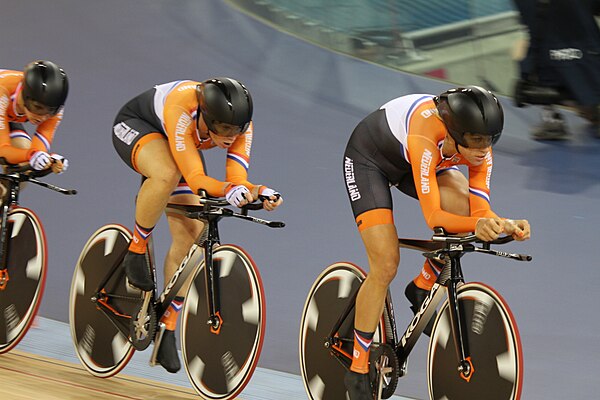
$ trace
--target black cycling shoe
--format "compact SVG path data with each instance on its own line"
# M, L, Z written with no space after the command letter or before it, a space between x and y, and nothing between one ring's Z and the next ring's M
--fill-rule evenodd
M181 367L180 361L178 355L176 344L175 336L175 332L170 330L165 330L163 334L159 349L157 354L156 359L167 371L171 373L175 373L179 371Z
M128 251L124 258L123 263L128 280L131 285L143 291L150 291L154 289L155 284L146 263L145 254L140 254Z
M405 295L412 305L410 307L415 315L420 309L425 299L428 295L429 291L417 287L413 280L407 286L405 290ZM437 314L436 310L423 332L426 336L431 336L433 325Z
M344 382L345 386L348 391L349 397L350 400L373 400L374 397L370 379L368 374L360 374L350 370L345 373Z

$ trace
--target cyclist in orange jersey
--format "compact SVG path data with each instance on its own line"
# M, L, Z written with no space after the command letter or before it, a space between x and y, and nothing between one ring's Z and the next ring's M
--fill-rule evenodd
M64 172L68 166L68 160L58 154L49 152L55 132L63 117L64 106L68 93L68 79L64 70L52 62L40 60L28 64L23 71L7 70L0 70L0 158L11 164L27 162L36 170L43 170L51 166L54 173ZM27 132L23 124L28 122L35 126L35 132L31 137Z
M146 292L154 288L154 281L146 265L144 255L149 237L169 201L181 204L198 204L198 195L201 190L214 197L225 197L232 206L241 207L262 195L267 199L263 201L264 208L270 211L281 205L283 200L278 192L266 186L253 184L247 180L253 132L252 116L253 110L252 97L244 85L232 78L216 78L201 82L185 80L158 85L132 99L119 112L114 122L112 138L116 150L125 163L144 177L136 202L136 220L133 239L123 262L129 283ZM167 211L167 220L173 240L165 260L165 283L169 280L204 227L202 223ZM158 362L169 372L177 372L180 368L174 336L178 315L183 303L183 288L161 319L166 328L157 356ZM206 175L202 152L215 147L225 149L227 153L225 182Z
M479 239L487 241L495 239L502 233L513 236L517 241L530 238L530 226L527 220L513 220L498 217L490 208L490 178L493 164L492 147L500 138L504 121L502 106L492 93L480 87L469 86L449 90L439 95L415 94L399 97L385 104L362 120L355 129L346 148L343 167L346 187L358 228L367 252L370 270L358 293L356 301L353 362L344 380L352 400L373 399L368 374L369 351L375 329L382 314L388 286L396 274L400 258L397 235L393 218L390 186L394 186L407 195L419 200L425 220L430 228L441 227L452 233L474 232ZM413 312L417 312L443 267L441 263L425 261L422 271L407 287L405 293L410 301ZM462 164L468 168L468 180L457 167Z

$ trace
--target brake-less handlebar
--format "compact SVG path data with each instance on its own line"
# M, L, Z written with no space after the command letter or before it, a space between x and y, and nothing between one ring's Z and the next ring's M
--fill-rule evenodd
M497 245L509 243L514 240L511 236L502 236L492 241L486 242L479 239L474 234L465 236L447 235L437 232L432 237L432 242L441 242L446 243L444 247L436 250L423 253L427 258L434 258L454 252L465 253L474 252L503 257L521 261L532 261L532 255L504 252L490 249L490 245ZM481 246L476 246L476 244L481 244Z
M242 207L240 213L236 212L229 208L231 204L225 200L221 199L203 198L200 199L200 205L185 205L169 204L168 208L179 210L187 217L193 219L205 219L210 215L217 215L221 217L233 217L267 226L273 228L283 228L286 224L281 221L270 221L252 216L247 215L249 210L258 210L263 208L263 201L268 199L267 197L259 196L260 203L251 203Z
M40 181L36 178L44 177L52 172L52 168L49 168L39 171L32 168L30 164L26 163L22 164L2 164L5 166L5 173L0 173L0 178L12 181L16 184L23 182L30 182L37 185L57 192L66 195L73 195L77 194L77 190L73 189L65 189L49 183ZM2 159L0 159L0 165L1 164Z

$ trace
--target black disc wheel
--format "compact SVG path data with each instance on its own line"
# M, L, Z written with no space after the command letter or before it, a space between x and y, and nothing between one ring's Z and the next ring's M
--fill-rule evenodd
M231 245L223 245L216 248L213 255L214 274L218 284L220 295L217 300L220 305L219 310L218 323L211 325L207 324L210 318L208 311L205 269L204 263L200 266L187 293L182 314L182 350L184 362L189 379L197 392L205 399L234 399L243 389L249 381L255 369L261 350L265 332L265 303L263 286L258 270L249 255L241 248Z
M341 262L329 266L315 281L308 295L302 314L299 339L299 353L301 374L306 391L310 400L335 400L346 399L348 395L344 383L344 376L351 363L353 348L354 308L346 317L337 333L337 344L332 346L328 343L327 339L336 323L355 296L361 284L365 278L365 273L358 267L349 263ZM385 324L383 316L373 338L374 342L385 343Z
M43 293L46 276L46 241L42 226L36 215L30 210L18 207L11 210L8 215L7 250L7 262L6 269L0 272L0 280L4 279L4 283L0 282L0 354L7 352L16 346L25 335L35 318Z
M515 400L520 398L522 385L523 359L520 338L514 318L506 302L494 289L479 283L470 283L460 287L458 291L459 305L463 318L470 357L462 373L458 371L459 365L451 327L448 300L443 304L434 326L429 347L427 376L431 399L438 400L478 399L495 400Z
M91 374L100 377L109 377L115 375L127 364L134 352L134 348L129 340L131 315L136 312L143 296L142 292L126 283L124 268L120 266L131 239L131 233L125 227L118 225L105 225L93 234L84 247L76 265L71 285L69 319L73 343L79 360ZM105 285L100 287L105 280Z

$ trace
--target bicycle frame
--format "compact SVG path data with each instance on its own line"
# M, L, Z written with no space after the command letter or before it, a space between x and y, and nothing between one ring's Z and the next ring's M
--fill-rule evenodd
M213 249L220 244L218 222L225 217L235 217L275 227L283 227L284 223L266 221L262 219L247 215L247 209L257 209L258 205L246 206L240 215L229 209L219 207L229 204L225 202L205 200L203 206L191 205L168 204L167 208L174 213L180 214L192 219L200 219L207 222L207 226L192 245L186 256L182 261L167 284L163 292L158 297L156 288L153 292L147 292L142 301L154 299L153 306L159 320L189 277L201 264L204 255L205 264L206 290L208 302L209 319L207 322L210 326L211 332L218 333L222 322L220 314L220 292L214 269L213 256ZM127 337L130 333L118 325L111 315L124 316L101 300L112 296L103 289L119 266L127 250L126 250L111 269L96 290L96 296L92 299L119 330ZM148 262L155 276L154 259L151 243ZM140 297L131 297L130 300L140 302Z
M476 240L474 236L461 238L444 236L439 231L433 236L434 241L427 241L408 239L399 239L399 246L423 251L426 258L435 258L443 255L445 265L432 288L399 340L390 295L386 299L386 308L392 336L387 341L393 348L398 358L399 364L405 366L410 353L440 304L447 298L449 303L451 329L453 334L458 363L457 368L462 377L468 381L473 370L470 354L470 349L465 329L466 323L458 299L458 289L464 282L460 258L468 252L479 252L524 261L531 261L531 256L502 252L490 249L490 243L484 243L482 247L477 247L468 242ZM348 316L354 310L357 291L325 340L325 347L348 369L352 357L341 349L341 343L354 341L350 338L340 338L337 333ZM501 244L510 241L511 237L504 237L492 243ZM399 377L406 373L403 369L399 371ZM382 343L374 343L375 348Z
M450 309L451 328L455 342L458 364L458 370L467 379L472 369L468 341L464 331L465 322L458 301L458 288L464 281L460 262L461 252L451 252L449 255L450 259L440 274L429 294L424 300L421 307L411 321L398 342L395 331L393 336L394 349L401 365L406 362L410 353L437 309L444 299L448 298ZM392 327L396 323L390 315Z
M202 252L202 248L211 255L211 260L210 267L206 269L212 269L212 245L208 251L201 242L202 234L192 246L167 284L163 292L158 297L158 292L156 288L151 292L147 292L143 299L134 296L130 297L116 296L106 291L105 288L111 278L121 263L128 249L125 249L123 253L111 267L109 271L96 289L96 294L92 299L101 311L106 315L116 328L120 330L125 336L129 336L129 328L118 324L112 316L116 316L131 319L133 316L124 314L109 305L107 300L111 298L117 298L134 302L146 301L154 299L159 299L152 302L157 314L158 320L162 316L190 275L195 271L195 267L201 264ZM155 282L156 278L153 245L152 237L150 238L149 245L149 250L147 254L147 261L153 273ZM175 209L181 209L176 205L169 204L169 207ZM217 233L217 239L212 241L213 244L218 241L218 231Z

